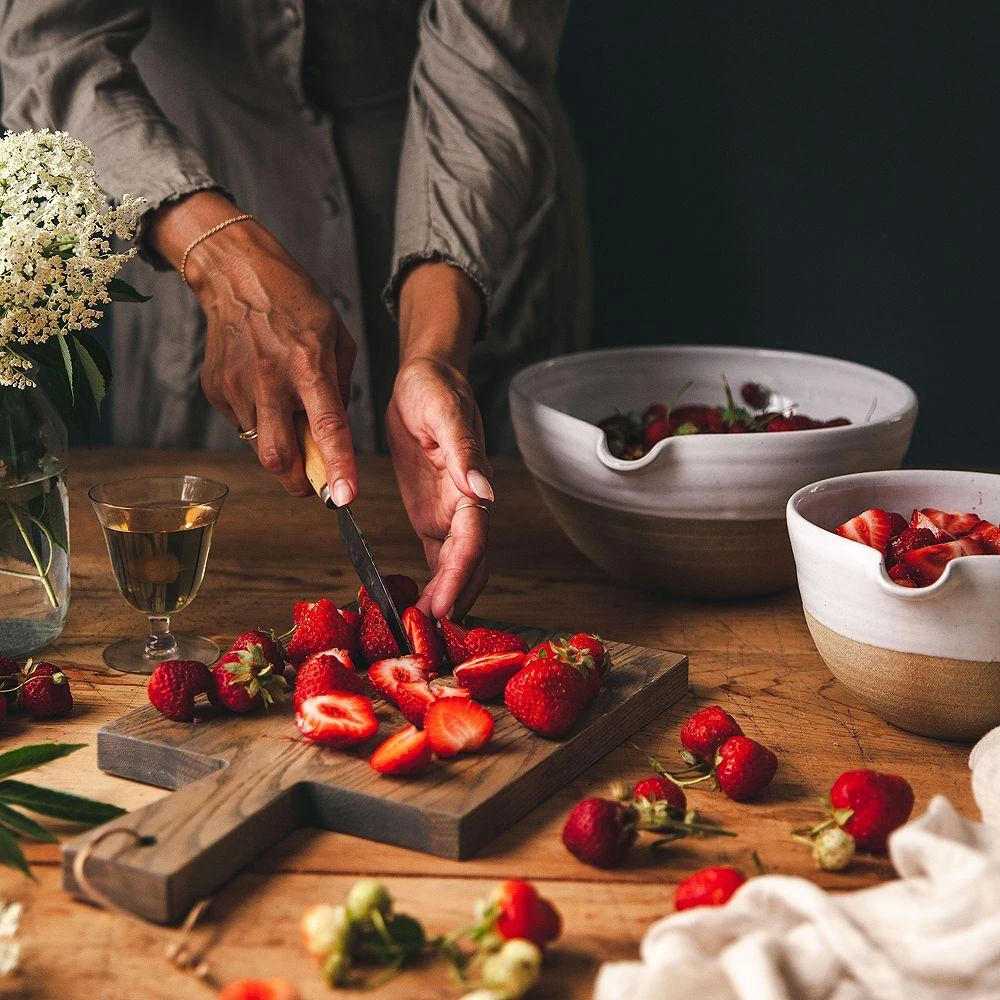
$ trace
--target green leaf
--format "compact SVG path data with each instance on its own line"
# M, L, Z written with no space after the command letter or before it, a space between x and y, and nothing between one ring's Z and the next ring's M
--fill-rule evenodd
M0 754L0 778L5 778L11 775L35 768L49 762L69 755L85 746L87 744L70 744L44 743L25 746Z
M43 788L18 781L0 781L0 801L23 807L44 815L86 825L96 825L125 814L126 810L113 805L66 793Z
M70 396L75 404L75 395L73 371L73 362L66 336L61 335L54 338L58 343L66 373L69 385Z
M33 820L21 814L0 802L0 827L4 827L13 833L28 837L41 842L50 843L58 843L58 837L50 831L41 826Z
M86 378L93 397L93 401L98 413L106 394L106 385L104 377L94 359L78 338L70 337L71 346L80 364Z
M118 278L112 278L108 285L107 289L109 296L113 301L138 303L149 301L151 296L144 295L137 290L131 285L123 280Z
M19 870L30 878L34 879L20 846L14 838L6 829L0 828L0 864Z
M86 349L97 365L103 377L106 384L110 384L112 380L112 368L111 363L103 344L91 331L75 331L73 335Z

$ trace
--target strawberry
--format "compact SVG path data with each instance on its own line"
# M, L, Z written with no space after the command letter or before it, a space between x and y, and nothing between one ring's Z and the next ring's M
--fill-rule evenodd
M341 691L349 693L360 694L364 692L364 679L356 673L347 650L332 649L319 653L313 654L305 660L296 673L293 701L295 709L299 710L302 702L313 696Z
M560 936L562 923L559 913L547 899L542 898L531 884L521 880L508 880L500 885L485 908L488 920L497 933L506 940L520 939L530 941L542 950Z
M657 775L644 778L636 782L631 792L631 797L636 800L643 799L650 802L663 801L671 808L682 814L686 811L686 796L682 789L672 782L661 776Z
M643 427L643 447L647 452L662 439L672 436L673 430L670 419L665 416L654 419Z
M920 512L940 530L953 538L963 537L976 528L981 520L975 513L952 513L930 508L924 508Z
M293 614L295 628L287 647L288 658L296 666L313 653L332 648L351 648L353 639L350 626L335 604L326 597L314 602L296 602Z
M649 405L643 412L641 416L641 422L644 427L655 421L667 418L669 415L669 410L666 405L659 403L655 403Z
M869 770L857 770L843 773L835 780L830 793L830 802L839 825L854 838L858 849L875 854L885 854L888 835L908 820L913 807L915 794L908 782L900 776Z
M731 898L738 888L746 882L746 878L740 871L728 866L718 866L700 870L679 883L675 891L675 910L680 911L699 906L722 906Z
M73 701L68 677L58 667L44 660L34 661L28 659L25 669L25 678L20 693L19 701L30 713L35 720L65 717L71 713Z
M969 533L968 538L978 541L991 554L1000 554L1000 528L990 522L984 520L979 522L975 529Z
M989 551L977 538L964 537L950 541L942 542L905 553L899 563L917 584L924 586L932 584L942 576L948 563L954 559L964 556L988 555Z
M507 683L526 663L526 654L522 652L508 652L481 655L464 661L454 668L453 673L456 682L478 700L488 700L502 695Z
M371 767L380 774L408 775L419 773L425 770L434 758L427 732L410 725L391 736L376 749L369 761Z
M214 684L209 690L209 698L215 706L239 714L253 710L263 704L266 708L276 701L281 701L289 685L282 676L274 674L261 646L253 643L249 648L227 653L215 665L212 670Z
M893 514L881 508L870 508L836 528L836 532L843 537L869 546L884 554L890 539L895 535Z
M377 732L378 724L370 699L362 695L337 692L311 698L303 702L296 713L296 724L303 736L312 741L333 748L349 746L366 740Z
M435 700L427 709L424 721L425 730L434 753L441 757L450 757L462 752L477 752L489 741L494 729L494 719L490 712L475 701L453 697L443 697Z
M466 652L466 660L490 654L497 654L517 652L526 654L528 648L526 643L519 637L512 634L484 627L478 627L469 630L465 635L464 644Z
M714 760L716 750L730 737L743 735L743 731L734 718L716 704L699 710L687 719L681 727L680 740L683 746L698 759L706 761Z
M741 385L740 394L745 403L755 410L764 411L768 409L773 393L767 386L753 382L748 382Z
M530 661L508 681L504 693L505 704L510 712L528 728L541 735L554 738L562 737L570 730L584 710L588 700L588 683L581 671L555 658L549 658Z
M448 660L453 667L458 665L468 658L469 654L465 646L465 640L466 630L447 617L438 621Z
M674 409L670 415L671 424L676 428L686 424L693 424L698 433L723 433L726 429L725 422L719 408L698 404L688 404Z
M348 629L349 643L346 647L353 658L360 656L360 637L361 617L360 613L346 608L340 608L340 614L344 619Z
M612 867L623 861L636 839L638 815L633 808L619 801L593 797L578 802L571 811L563 828L562 839L565 846L574 856L585 863L601 868Z
M437 699L436 695L426 680L410 682L404 682L397 685L395 692L397 706L404 717L409 723L419 728L424 726L426 713L430 707Z
M386 658L374 663L368 671L368 683L381 695L394 704L398 704L398 689L400 684L429 681L426 662L422 656L413 655L402 657Z
M910 575L906 567L898 563L888 568L888 575L895 583L903 587L914 588L920 586Z
M886 565L890 568L902 558L907 552L934 544L935 536L932 531L926 528L908 526L898 534L890 540L886 553Z
M204 663L197 661L172 660L159 662L151 675L147 687L147 695L151 704L167 718L174 721L189 722L194 718L196 695L209 692L214 682L211 672Z
M603 642L595 634L580 632L570 637L566 642L567 651L578 653L579 664L586 668L589 672L586 678L588 682L588 693L590 698L596 697L604 678L611 669L612 661L609 653Z
M952 540L953 536L944 530L920 510L915 509L912 513L910 526L916 528L922 528L928 530L933 534L936 541L940 542Z
M301 1000L301 995L295 985L291 981L280 979L269 979L263 980L246 978L229 982L217 996L217 1000Z
M254 645L260 646L263 656L270 665L274 674L278 676L283 674L286 664L286 656L283 647L271 633L257 630L253 630L242 633L234 640L230 648L230 652L236 652L247 649Z
M752 800L770 783L777 769L778 760L775 754L757 741L741 736L733 736L720 746L715 757L715 773L719 786L728 797L741 802Z
M21 676L27 661L0 657L0 691L4 696L5 704L12 704L18 700L18 690L21 680Z
M402 624L411 646L413 653L424 657L429 677L437 676L443 669L445 653L444 643L432 619L414 605L402 611Z
M370 665L386 659L400 656L400 650L381 612L375 605L370 603L366 612L362 615L359 633L359 645L364 658Z
M407 576L398 574L392 574L382 578L397 610L401 613L406 609L417 603L419 595L419 589L415 581ZM359 612L363 618L370 607L378 608L371 599L363 586L358 590L358 604Z

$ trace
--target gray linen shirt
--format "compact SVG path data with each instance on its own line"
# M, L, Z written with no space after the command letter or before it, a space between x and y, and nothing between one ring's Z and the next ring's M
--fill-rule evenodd
M581 173L568 123L554 92L554 73L567 0L5 0L0 6L0 66L3 76L3 121L10 130L46 127L68 131L93 148L101 183L112 199L128 193L145 197L147 213L186 193L218 186L271 230L331 298L359 345L349 413L357 449L379 447L382 413L396 368L395 346L368 333L387 319L377 314L380 290L393 311L402 274L415 261L440 258L461 267L480 287L487 305L486 332L474 351L472 378L494 452L512 447L505 393L511 375L527 362L582 346L589 333L589 268ZM127 277L155 298L145 305L114 307L114 359L117 378L113 417L115 441L165 447L224 447L234 445L234 431L204 401L198 379L204 344L204 321L196 301L175 273L136 259ZM335 74L329 87L303 87L307 35L321 38L319 72ZM401 108L394 114L384 79L398 75L405 55ZM385 247L363 239L382 228Z

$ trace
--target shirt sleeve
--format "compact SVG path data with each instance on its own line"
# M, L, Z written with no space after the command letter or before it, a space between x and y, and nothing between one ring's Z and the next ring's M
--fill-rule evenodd
M116 200L126 193L145 199L139 238L149 217L159 206L190 192L218 187L201 155L167 119L147 89L130 56L150 28L149 0L5 0L0 6L0 66L3 78L3 121L11 131L46 128L68 132L93 149L99 182L109 197ZM157 258L154 263L167 266Z
M408 269L422 261L443 260L463 270L484 295L484 320L498 312L519 275L531 240L553 202L557 185L550 116L558 49L566 13L567 0L428 0L421 13L420 42L411 80L409 110L400 163L392 272L383 297L391 313L397 313L399 287Z

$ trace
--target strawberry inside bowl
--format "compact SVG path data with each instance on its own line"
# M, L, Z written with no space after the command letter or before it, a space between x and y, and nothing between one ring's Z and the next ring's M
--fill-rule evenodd
M728 598L761 595L789 587L796 577L783 512L788 495L809 482L833 475L898 467L909 444L918 408L913 390L892 376L851 362L800 353L736 347L659 346L582 352L533 365L516 375L511 384L510 401L518 447L543 499L570 540L595 563L626 582L688 598ZM770 386L784 403L819 418L846 418L851 423L790 433L704 433L663 437L637 458L621 457L598 424L614 411L641 413L651 403L682 397L692 404L719 400L724 375L732 386L754 383Z
M879 715L902 728L925 735L958 740L973 740L1000 722L1000 534L1000 475L940 470L897 470L830 478L798 490L788 501L786 514L805 617L816 646L834 676Z

